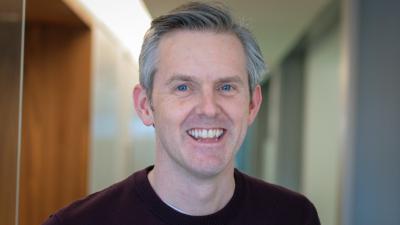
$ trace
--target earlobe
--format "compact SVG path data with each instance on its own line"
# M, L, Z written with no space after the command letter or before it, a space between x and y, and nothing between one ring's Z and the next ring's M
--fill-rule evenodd
M147 97L146 90L139 84L137 84L134 89L133 92L133 97L135 109L136 112L142 121L146 126L149 126L154 124L153 112L152 112L148 96Z
M248 124L250 125L254 120L260 108L262 101L262 95L261 86L259 85L257 85L254 90L250 101L249 112L249 117Z

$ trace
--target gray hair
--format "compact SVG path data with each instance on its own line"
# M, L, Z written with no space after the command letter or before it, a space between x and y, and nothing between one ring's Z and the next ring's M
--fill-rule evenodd
M147 90L145 91L151 102L154 77L157 71L158 55L158 46L162 37L167 33L178 30L188 30L205 31L209 30L224 33L231 33L237 36L244 48L246 56L247 65L247 70L249 78L250 96L256 86L261 80L263 75L266 71L266 66L260 48L249 30L243 26L236 23L233 19L228 10L222 4L214 3L206 3L193 2L183 5L173 10L169 13L154 19L151 24L151 26L145 35L139 59L139 72L140 84Z

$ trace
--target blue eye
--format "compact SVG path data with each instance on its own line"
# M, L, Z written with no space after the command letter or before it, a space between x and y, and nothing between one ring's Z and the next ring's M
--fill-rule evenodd
M225 84L223 85L222 85L220 89L223 91L231 91L233 87L231 87L233 86L229 84Z
M179 91L187 91L188 90L188 86L186 84L182 84L176 87L178 88L175 88Z

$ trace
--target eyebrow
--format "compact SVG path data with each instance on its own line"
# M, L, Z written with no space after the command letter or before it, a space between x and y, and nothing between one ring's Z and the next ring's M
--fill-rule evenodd
M187 75L180 74L176 74L166 81L167 86L168 85L174 82L181 81L192 82L197 83L191 76Z
M166 81L167 86L168 85L174 82L181 81L191 82L194 83L199 83L195 80L194 80L192 76L181 74L177 74L175 75ZM231 82L240 84L244 84L243 80L238 76L226 76L228 77L224 77L217 80L216 83L220 83Z
M231 82L240 84L244 84L243 80L238 76L231 76L223 78L217 80L217 83L226 83Z

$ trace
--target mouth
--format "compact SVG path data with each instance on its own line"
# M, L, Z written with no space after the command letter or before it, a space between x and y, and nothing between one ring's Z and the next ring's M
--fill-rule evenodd
M207 142L212 141L217 141L223 137L226 131L225 129L219 128L203 129L205 128L194 128L186 131L188 135L197 141L203 141Z

